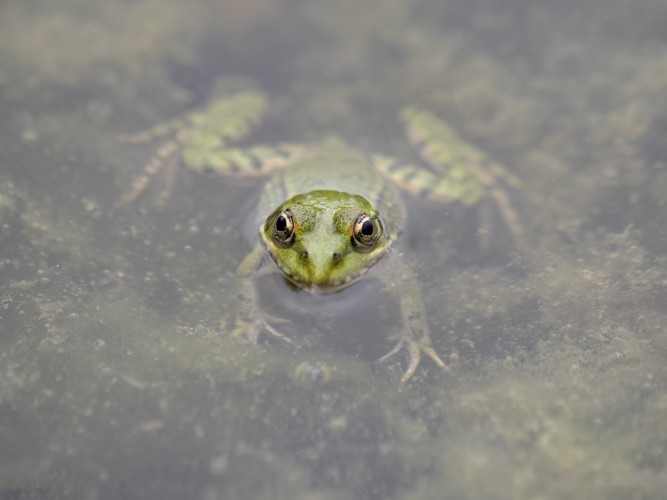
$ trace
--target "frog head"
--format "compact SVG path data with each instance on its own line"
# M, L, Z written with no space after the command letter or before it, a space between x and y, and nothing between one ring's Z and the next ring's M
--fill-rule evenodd
M295 196L276 208L260 228L260 238L265 248L286 278L299 288L322 292L332 292L351 284L371 268L386 251L390 239L380 215L364 197L336 191L320 190Z

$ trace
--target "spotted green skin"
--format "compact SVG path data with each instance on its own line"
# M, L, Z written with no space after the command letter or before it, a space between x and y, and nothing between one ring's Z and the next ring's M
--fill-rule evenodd
M405 209L399 190L416 199L445 204L454 202L472 206L487 196L493 197L512 232L519 238L522 229L516 215L499 183L499 178L512 185L519 184L503 167L489 160L480 150L461 140L442 120L419 108L408 108L401 114L406 126L406 134L430 169L401 163L381 155L365 156L333 138L318 144L279 144L236 148L229 145L246 136L259 121L266 106L264 95L254 91L243 91L233 95L213 98L205 110L193 113L185 118L140 134L124 137L125 142L140 142L173 133L173 139L158 149L123 201L131 201L143 191L153 175L180 156L180 163L194 171L204 171L226 177L265 179L257 210L258 243L241 263L237 271L239 306L232 336L255 344L263 332L290 343L296 343L276 327L277 319L268 317L260 307L257 281L263 275L278 271L296 287L318 293L332 293L351 285L371 270L394 295L400 307L401 322L395 346L380 360L384 360L403 350L409 354L409 362L400 383L405 384L415 373L423 353L444 371L450 370L431 346L428 323L419 285L410 267L401 255L391 250L406 225ZM361 248L352 241L355 223L361 215L377 219L381 232L371 249ZM288 210L292 218L295 235L289 245L281 245L275 235L277 218Z

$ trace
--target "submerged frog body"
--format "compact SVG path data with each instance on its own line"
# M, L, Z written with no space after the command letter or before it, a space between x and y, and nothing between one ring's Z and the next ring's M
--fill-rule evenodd
M498 187L497 179L502 176L509 184L517 182L500 166L492 162L478 150L458 138L445 123L426 111L411 107L403 113L408 137L421 155L438 173L419 166L407 165L379 155L367 157L335 140L313 145L281 144L240 149L229 147L229 143L245 136L259 119L265 105L264 97L256 92L241 92L213 100L207 111L123 140L138 142L171 133L175 136L158 150L120 204L129 203L144 190L155 173L169 164L181 163L191 170L215 172L225 176L268 178L258 202L258 244L241 263L238 270L240 305L234 328L234 336L256 343L263 332L289 342L294 342L277 329L259 305L257 279L266 273L278 271L296 287L318 293L335 292L350 285L372 270L395 294L399 303L402 323L397 343L381 360L387 359L404 349L409 353L409 363L401 379L403 385L413 376L423 353L444 371L450 370L432 347L426 314L417 280L403 257L392 249L406 224L405 208L399 190L417 198L445 204L453 202L474 205L488 195L494 198L512 232L519 238L522 229L505 193Z

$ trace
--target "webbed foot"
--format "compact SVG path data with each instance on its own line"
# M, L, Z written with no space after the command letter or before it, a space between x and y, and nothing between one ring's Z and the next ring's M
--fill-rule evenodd
M281 318L273 318L271 323L268 317L261 317L248 322L239 319L232 334L233 338L252 344L257 344L259 340L259 336L264 332L272 336L293 346L297 347L298 343L286 335L277 330L272 323L289 323L289 321Z
M393 349L379 359L378 362L382 363L387 361L392 357L400 352L404 348L408 351L409 357L409 364L400 380L401 387L405 385L414 374L421 360L422 353L428 357L444 372L450 373L451 369L447 365L438 355L431 345L421 343L415 339L409 338L401 338Z

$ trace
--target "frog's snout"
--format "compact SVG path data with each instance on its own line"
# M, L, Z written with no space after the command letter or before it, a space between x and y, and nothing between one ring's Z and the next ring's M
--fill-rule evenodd
M332 279L332 275L335 267L342 261L341 252L337 251L321 250L319 251L302 251L301 258L307 271L309 281L317 287L321 287L329 285Z

